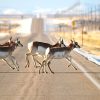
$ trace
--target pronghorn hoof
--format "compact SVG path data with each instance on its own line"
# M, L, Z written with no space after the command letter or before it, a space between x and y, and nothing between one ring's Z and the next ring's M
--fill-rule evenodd
M45 73L48 74L48 72Z
M14 70L16 68L11 68Z
M34 68L39 68L41 66L37 66Z
M25 69L27 66L26 64Z
M39 73L40 75L40 70Z
M77 68L74 69L77 70Z
M25 68L29 67L28 68L30 67L27 65L26 64Z
M70 67L70 65L67 66Z

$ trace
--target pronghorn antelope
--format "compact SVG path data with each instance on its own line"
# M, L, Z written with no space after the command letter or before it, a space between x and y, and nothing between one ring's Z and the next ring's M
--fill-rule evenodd
M56 47L64 47L65 45L63 41L64 40L60 38L58 42L56 44L52 45L48 43L41 42L35 41L31 41L33 42L28 43L28 48L29 52L27 53L26 54L26 60L27 62L25 68L28 67L29 67L30 63L29 62L28 56L32 55L34 62L34 66L37 67L36 64L36 62L41 65L41 63L33 57L40 55L43 57L45 55L45 51L49 46L49 48Z
M1 59L7 63L10 67L10 68L15 69L15 68L10 65L6 59L7 57L11 59L12 62L15 66L17 70L19 70L19 66L14 56L12 56L12 54L16 48L17 46L21 46L22 47L23 46L18 39L15 41L11 41L11 40L10 38L10 42L6 42L4 45L0 46L0 59Z
M66 46L67 47L47 48L45 53L45 58L44 58L44 61L42 62L40 69L39 69L39 74L41 72L41 68L43 70L45 65L45 71L48 72L46 71L46 65L48 65L48 67L51 72L54 73L51 69L50 67L50 64L53 59L62 59L62 58L66 58L68 61L70 61L70 64L68 65L68 68L69 66L72 65L72 62L71 62L71 55L70 54L71 51L75 48L80 48L79 44L77 42L71 40L71 43L69 44L69 46ZM73 66L77 70L77 68ZM43 69L42 68L43 68Z

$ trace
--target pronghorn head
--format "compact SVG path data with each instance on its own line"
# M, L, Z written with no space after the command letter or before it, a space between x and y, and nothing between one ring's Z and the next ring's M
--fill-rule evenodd
M79 44L78 43L78 42L71 40L71 42L68 47L68 48L72 49L76 48L80 48Z
M15 40L16 46L23 47L23 45L18 38L17 38L16 42Z
M80 44L79 46L78 42L74 42L75 46L75 48L80 48Z
M77 43L79 42L77 42L74 40L75 41L71 40L71 44L73 45L73 48L80 48L80 45Z

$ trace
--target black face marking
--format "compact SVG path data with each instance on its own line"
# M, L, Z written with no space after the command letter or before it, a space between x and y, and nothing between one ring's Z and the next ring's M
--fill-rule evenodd
M74 48L80 48L79 44L77 43L79 42L74 42Z

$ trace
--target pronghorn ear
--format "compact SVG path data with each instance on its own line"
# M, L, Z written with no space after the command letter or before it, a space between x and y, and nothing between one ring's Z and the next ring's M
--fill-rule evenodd
M12 35L10 38L10 42L12 39Z
M64 40L62 38L62 43L64 43Z
M19 39L19 37L17 37L17 42Z
M61 38L61 41L63 41L63 38Z
M10 43L12 39L12 35L9 40Z
M73 43L73 40L70 41Z
M63 38L61 36L59 40L61 42L63 42Z

